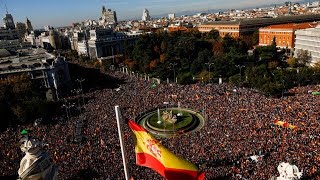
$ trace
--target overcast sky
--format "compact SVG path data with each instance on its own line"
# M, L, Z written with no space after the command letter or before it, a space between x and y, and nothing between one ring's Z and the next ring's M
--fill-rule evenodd
M284 3L289 0L0 0L0 12L3 17L6 12L5 4L8 10L13 16L15 22L25 22L27 16L30 20L35 28L43 28L44 25L61 26L71 25L73 22L77 22L88 19L97 19L100 17L102 4L106 6L106 7L116 11L117 13L118 20L129 19L141 17L144 8L148 8L151 17L161 14L172 13L177 13L182 11L191 10L198 11L212 9L232 9L250 7L259 7L263 5L276 4Z

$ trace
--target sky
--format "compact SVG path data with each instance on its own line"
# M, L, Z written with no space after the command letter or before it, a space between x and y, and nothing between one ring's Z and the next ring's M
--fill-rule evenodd
M101 14L102 5L105 5L107 9L111 9L117 12L117 16L118 20L124 20L141 18L144 7L148 9L151 16L156 16L161 14L174 13L178 13L184 11L203 11L215 9L239 9L249 7L259 7L264 5L284 3L289 0L0 0L0 14L5 15L7 5L8 12L12 14L15 22L25 22L27 16L35 28L42 28L46 25L49 25L53 27L66 26L70 25L74 22L78 22L90 19L98 20ZM298 0L292 0L293 2Z

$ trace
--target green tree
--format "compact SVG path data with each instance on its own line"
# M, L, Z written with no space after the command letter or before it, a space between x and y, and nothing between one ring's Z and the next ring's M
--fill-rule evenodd
M304 50L300 49L297 52L297 58L299 66L305 66L311 62L311 53L308 52L308 50Z
M207 35L206 38L207 39L209 40L212 39L216 40L220 37L219 32L220 31L214 29L212 30L205 35Z

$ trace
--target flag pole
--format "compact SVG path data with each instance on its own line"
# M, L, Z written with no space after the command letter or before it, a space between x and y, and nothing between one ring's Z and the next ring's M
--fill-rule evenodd
M120 144L122 156L124 169L125 175L126 180L129 180L130 179L128 171L126 155L126 153L124 145L123 132L121 128L120 119L120 109L118 105L116 105L115 108L116 117L117 121L118 132L119 136Z

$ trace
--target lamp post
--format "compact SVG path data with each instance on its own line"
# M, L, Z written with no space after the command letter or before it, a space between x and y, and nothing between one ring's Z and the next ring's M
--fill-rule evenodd
M176 63L171 63L169 64L173 66L174 78L174 82L176 82L175 73L175 66L178 64Z
M73 89L72 92L73 93L77 95L79 95L81 91L80 89ZM82 110L80 102L79 97L77 97L78 101L78 105L79 107L78 108L80 112L81 115L82 113L81 108Z
M85 104L83 95L83 91L82 82L86 80L83 78L80 79L76 79L76 81L80 83L80 88L82 96L83 104L84 105Z
M242 83L242 68L246 67L243 65L236 65L236 67L240 69L240 83Z
M283 98L285 86L284 81L284 79L282 79L282 87L283 85L282 90L282 98Z
M113 60L113 66L115 63L114 60L115 62L114 57L114 50L112 45L111 47Z
M65 103L61 106L64 107L65 107L67 115L68 121L70 119L71 113L70 109L72 106L73 108L75 104L73 103L67 102L66 98L64 101Z
M210 77L211 70L210 72L211 68L211 65L214 65L214 63L211 63L209 62L204 64L207 65L209 70L209 83L211 83L211 75Z
M67 100L65 100L65 103L61 106L64 107L65 107L67 118L69 121L69 116L67 104Z

